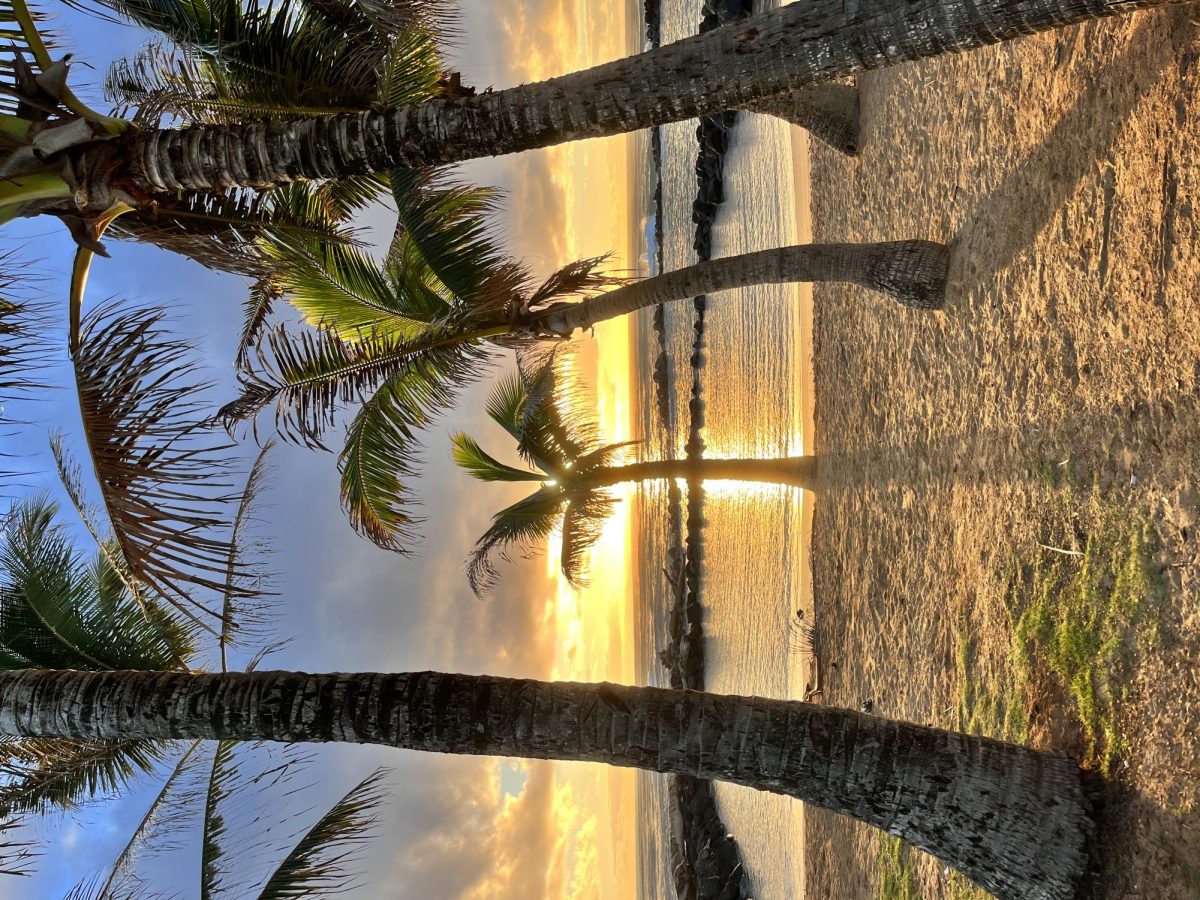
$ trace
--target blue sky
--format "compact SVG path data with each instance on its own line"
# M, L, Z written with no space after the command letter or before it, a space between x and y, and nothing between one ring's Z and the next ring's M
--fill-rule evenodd
M495 437L478 413L485 387L479 387L428 437L428 475L423 483L427 521L423 554L409 559L380 551L352 534L339 507L335 457L283 445L274 456L275 475L264 505L280 597L277 631L293 643L273 658L273 667L315 670L447 670L547 678L552 649L539 631L542 601L550 586L540 562L514 572L486 605L469 594L459 563L502 499L497 492L472 489L446 458L446 435L460 428ZM278 807L284 819L321 807L380 764L392 767L391 798L359 897L518 896L486 885L498 870L536 895L554 846L548 819L554 788L548 765L516 766L469 758L436 758L375 748L319 749L302 798ZM174 329L196 340L218 401L233 396L232 357L246 284L155 248L108 241L113 259L96 261L89 286L88 307L114 297L170 308ZM62 350L67 273L74 246L56 224L27 219L4 227L3 248L19 247L53 312L48 324L54 352L44 376L51 386L30 403L9 404L9 413L33 423L5 442L4 451L21 454L27 475L20 490L62 495L47 452L47 433L62 428L77 449L80 441L70 373ZM48 852L35 879L0 881L0 898L55 898L114 859L150 799L153 785L118 801L33 827ZM535 222L558 200L552 187L540 184L540 157L533 153L519 170L502 161L466 166L465 177L511 189L524 217L512 226L518 248L534 267L543 270L558 259ZM72 80L103 107L86 83L97 84L110 60L133 51L146 37L138 30L93 19L56 4L60 34L78 56ZM465 4L468 31L457 54L466 82L503 85L519 80L499 59L504 46L493 37L502 27L489 3ZM194 848L186 846L154 870L183 897L195 895ZM385 241L392 224L382 208L362 222ZM62 516L87 540L64 499ZM536 18L538 3L512 4ZM512 860L513 845L524 855Z

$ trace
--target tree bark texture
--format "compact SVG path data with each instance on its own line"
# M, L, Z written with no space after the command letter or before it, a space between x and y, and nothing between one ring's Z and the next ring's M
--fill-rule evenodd
M375 674L86 672L27 670L0 674L0 734L21 737L264 740L272 741L373 743L433 752L587 761L723 780L792 796L866 822L927 851L1002 898L1071 898L1083 873L1094 825L1079 768L1068 756L802 702L606 684L557 683L438 673Z
M748 111L782 118L809 131L810 135L838 151L850 156L857 155L860 143L860 115L859 94L856 87L842 84L823 84L804 88L790 93L757 100L743 108Z
M905 306L920 309L937 309L943 305L950 252L945 245L926 241L900 241L891 243L800 245L765 250L703 262L638 281L580 302L559 304L530 315L527 324L536 329L561 336L659 304L759 284L798 282L849 282L888 294Z
M713 480L729 480L792 485L812 491L818 490L818 458L811 456L775 459L680 459L643 462L605 468L584 478L587 488L604 487L621 483L674 478L695 478Z
M522 151L569 141L611 135L748 106L821 82L896 63L965 50L1093 18L1159 5L1169 0L808 0L768 11L661 48L554 79L467 98L432 101L400 108L229 126L192 126L184 129L142 130L83 152L75 167L87 190L105 190L95 181L128 182L149 193L183 190L216 191L236 187L264 188L289 182L441 164Z

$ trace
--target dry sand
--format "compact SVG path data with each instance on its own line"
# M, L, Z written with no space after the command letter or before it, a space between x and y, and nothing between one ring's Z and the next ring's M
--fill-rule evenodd
M1140 656L1119 715L1130 744L1119 778L1124 791L1105 837L1106 897L1200 898L1200 679L1200 254L1200 31L1196 8L1179 8L1093 24L863 77L864 151L852 162L814 145L812 155L814 239L825 241L931 238L954 242L952 279L945 313L914 314L852 288L818 287L814 320L816 445L833 485L816 503L812 553L814 589L825 654L825 702L854 708L869 697L880 715L949 725L957 693L956 628L974 638L983 667L1005 656L1011 630L1002 574L1013 559L1033 559L1044 533L1049 488L1037 466L1063 461L1097 483L1105 498L1152 523L1159 547L1155 561L1170 593L1162 613L1160 644ZM810 810L806 830L807 891L812 898L870 898L878 895L878 838L866 828ZM1072 707L1049 681L1027 693L1033 744L1080 750ZM922 857L915 868L926 897L956 896L940 868Z

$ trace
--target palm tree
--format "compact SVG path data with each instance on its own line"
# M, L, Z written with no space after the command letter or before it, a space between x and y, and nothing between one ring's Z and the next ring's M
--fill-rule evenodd
M73 106L65 89L66 67L40 58L41 75L17 72L12 87L22 101L4 128L9 153L0 198L0 216L46 213L78 219L89 228L122 206L146 210L170 195L216 195L231 189L262 190L298 181L324 180L432 166L641 129L655 125L742 108L865 69L963 50L1093 18L1154 6L1166 0L1005 0L873 0L849 8L839 0L818 0L814 3L792 4L642 54L543 82L470 97L428 100L399 106L231 124L198 124L183 128L138 127ZM437 5L397 0L365 7L390 6L405 14Z
M777 483L814 490L818 488L816 457L776 459L687 459L615 464L627 443L601 444L595 422L571 411L578 406L557 386L553 358L520 368L499 381L486 402L487 415L516 441L519 454L531 468L517 468L496 460L468 435L461 433L452 436L454 461L472 476L482 481L539 484L533 493L496 514L489 529L478 541L468 561L468 580L477 595L493 586L498 575L495 561L516 545L523 545L526 552L542 544L561 523L562 539L560 569L571 584L581 583L587 549L593 545L615 501L605 489L618 484L672 478L715 479Z
M349 426L340 461L343 503L355 528L381 546L404 552L415 537L405 479L416 472L417 434L453 402L462 386L487 368L497 349L529 348L548 338L558 340L600 321L673 300L750 284L814 279L850 281L885 292L905 305L926 309L942 304L948 260L946 246L917 240L881 244L797 246L711 261L635 282L600 274L601 258L573 262L539 283L488 236L486 216L495 200L491 194L401 171L393 176L400 228L387 259L381 266L353 246L290 243L278 288L317 330L296 333L282 326L267 333L241 374L242 394L221 411L229 426L252 419L274 405L276 428L284 438L318 448L345 405L362 404Z
M6 516L0 546L0 670L13 671L36 667L86 670L167 669L185 666L195 649L192 631L163 605L144 599L140 604L131 597L112 565L112 547L102 547L90 562L80 556L55 520L56 506L43 498L22 501ZM129 739L86 741L67 739L26 739L7 736L0 743L0 821L74 807L88 799L116 792L136 779L148 776L170 751L162 742Z
M187 825L186 806L203 808L198 871L201 896L267 898L336 895L352 878L344 865L368 836L380 798L380 771L355 786L315 823L286 846L262 832L262 806L299 774L307 760L290 748L265 760L257 747L226 742L155 740L86 740L6 737L0 740L0 820L10 825L15 817L47 814L120 793L134 781L150 779L166 764L171 771L106 877L81 885L70 897L112 900L150 895L136 871L137 858L162 847L171 835ZM40 497L20 502L7 516L0 548L0 671L36 668L91 670L191 671L197 652L194 629L164 606L133 598L112 562L118 548L106 546L88 563L75 551L63 526L55 523L56 505ZM226 651L247 611L233 590L227 591L220 639L221 671L226 671ZM241 532L264 473L262 454L252 468L239 508L235 532ZM10 872L26 861L26 844L0 845L0 857ZM274 858L278 863L265 873L244 863Z
M1088 791L1078 764L1064 755L803 702L607 684L576 684L428 672L399 674L262 672L210 674L31 670L0 674L0 735L81 740L157 739L369 743L432 752L600 762L730 782L784 794L851 816L918 846L1001 898L1072 898L1087 864L1088 845L1094 830Z

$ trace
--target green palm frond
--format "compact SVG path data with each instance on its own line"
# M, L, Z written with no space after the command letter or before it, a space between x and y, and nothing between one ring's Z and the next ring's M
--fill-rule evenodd
M336 221L345 221L372 204L387 198L390 193L390 177L383 174L374 174L327 180L313 187L314 198L323 205L327 215Z
M353 788L302 836L287 856L274 871L258 896L259 900L295 900L299 898L330 896L346 892L353 886L354 874L346 869L366 844L377 824L377 813L384 800L383 782L387 774L386 770L378 770Z
M19 423L11 417L7 405L10 401L28 396L38 385L35 374L47 358L48 345L44 338L44 329L37 327L43 313L40 305L4 296L17 278L7 267L15 261L12 253L1 253L0 258L0 442L8 433L5 428ZM7 469L8 454L0 449L0 484L18 474Z
M125 567L134 578L179 608L187 604L215 615L193 596L194 588L223 592L229 544L221 535L227 526L230 502L227 452L231 445L218 439L201 417L207 409L204 384L196 383L191 345L170 337L161 326L164 314L160 309L125 311L116 305L106 305L85 318L81 342L73 357L83 426L104 507Z
M247 560L254 548L249 534L254 521L254 509L269 477L268 455L274 447L274 442L268 440L260 450L252 464L243 487L231 528L218 644L222 671L228 671L228 650L230 646L244 641L244 637L255 632L263 617L262 603L254 603L265 595L264 585L268 575L257 566L252 570Z
M30 498L13 509L7 517L0 546L0 647L6 667L97 670L116 669L172 669L193 651L189 629L163 609L152 604L150 616L128 595L124 585L114 575L103 554L88 566L79 558L61 525L55 523L56 505L42 498Z
M497 380L485 403L485 409L489 417L515 439L519 441L521 434L520 430L527 393L524 379L520 371L513 371L502 376Z
M557 373L559 349L554 347L549 353L532 352L519 355L519 371L524 384L525 397L518 424L517 449L522 457L559 475L578 467L579 460L595 447L599 438L598 428L593 418L583 412L590 404L581 386L575 383L563 384Z
M41 739L2 739L0 743L0 818L28 813L35 814L76 809L85 802L104 799L117 793L133 782L152 773L170 747L166 744L148 741L80 741Z
M235 365L241 370L247 366L254 347L259 341L268 324L276 303L282 296L282 291L276 278L271 275L264 275L255 281L243 302L243 322L235 355Z
M220 808L230 795L229 786L236 772L234 764L234 750L236 745L230 741L218 741L214 753L204 803L202 825L200 871L200 900L210 900L218 893L222 870L222 858L225 854L226 822Z
M500 462L488 454L482 448L473 438L463 433L457 433L451 437L453 458L456 464L467 471L471 476L482 481L499 482L541 482L547 480L548 475L534 471L518 469Z
M509 547L521 544L527 553L538 549L562 518L561 569L572 585L582 584L587 552L595 544L616 500L604 490L602 474L631 442L599 445L597 425L581 410L585 404L580 386L560 387L556 376L557 348L546 352L532 351L519 354L517 372L500 380L487 399L487 414L515 439L521 456L546 475L530 473L500 463L467 435L454 436L454 460L476 478L495 481L546 479L547 483L535 494L495 515L491 529L480 539L468 563L468 579L477 595L490 590L499 575L493 557L503 558Z
M384 54L379 70L376 102L386 107L399 107L427 100L435 96L443 67L443 62L432 32L421 26L397 31Z
M341 408L351 403L364 401L384 384L412 373L414 388L405 394L437 404L478 375L489 359L488 347L454 332L429 331L420 342L406 342L387 336L348 343L326 330L291 333L283 326L269 333L266 340L256 351L256 363L239 374L242 390L239 397L221 409L219 416L232 428L240 421L251 421L270 404L276 404L276 429L284 439L320 449L323 433L337 422Z
M95 877L77 886L66 900L132 900L165 896L152 890L134 871L138 857L149 850L164 849L172 834L177 834L191 824L185 812L199 797L199 790L191 783L203 760L203 741L193 741L183 752L106 875Z
M475 376L481 361L472 355L460 356L457 348L451 347L440 353L441 359L425 357L417 359L382 385L366 400L346 431L346 444L339 459L342 503L355 530L381 547L403 553L419 538L413 527L418 522L409 510L415 499L405 480L416 474L419 464L419 431L428 426L440 412L452 405L462 384Z
M35 69L43 69L49 66L51 59L59 53L56 47L55 35L45 27L45 17L40 11L21 0L0 0L0 35L3 39L0 49L0 83L11 90L18 87L18 71L22 61L26 63L33 60ZM18 97L6 92L0 92L0 114L15 115L20 102Z
M362 109L374 104L409 103L429 99L435 90L442 62L433 33L418 23L396 32L378 26L357 4L312 4L297 0L275 0L268 4L213 0L199 16L191 4L114 0L142 23L166 35L175 45L169 49L153 43L134 58L113 66L106 83L110 97L125 110L137 106L140 119L167 112L189 121L230 122L290 115L306 115Z
M391 175L393 193L398 219L396 245L392 254L414 253L459 303L468 303L478 296L487 280L499 269L510 262L489 235L488 217L496 210L498 192L492 189L464 186L430 170L398 170Z
M279 241L268 249L276 262L277 285L292 306L301 312L310 324L333 331L344 341L357 342L367 335L373 338L387 336L403 340L418 337L449 310L447 304L418 281L414 290L401 290L389 273L363 252L353 247L310 241Z
M562 545L560 559L560 569L570 584L579 588L585 583L586 555L602 534L603 526L618 501L604 492L592 490L573 493L564 510L562 524Z
M544 487L496 514L490 527L477 542L467 562L468 581L473 591L479 596L484 596L499 579L498 563L510 561L512 548L519 545L525 558L533 555L550 536L559 520L566 497L557 487Z

